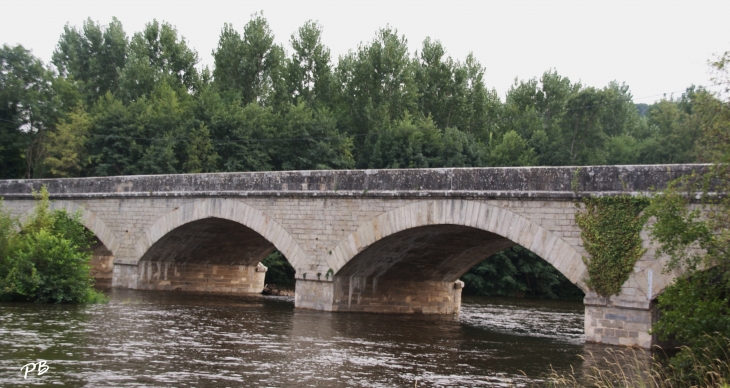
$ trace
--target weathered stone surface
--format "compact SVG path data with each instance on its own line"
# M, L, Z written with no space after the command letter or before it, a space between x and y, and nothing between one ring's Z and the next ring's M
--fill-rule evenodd
M647 348L651 347L653 342L652 335L648 333L654 320L655 313L653 306L648 309L637 309L614 307L603 305L592 305L586 304L585 311L585 330L586 342Z
M295 295L295 307L299 308L326 311L333 311L333 283L329 281L322 281L302 279L298 279L296 282Z
M559 167L265 172L0 181L0 193L13 216L26 216L34 206L31 191L47 185L54 207L80 213L82 223L97 236L100 243L95 249L92 267L98 284L111 282L113 287L240 293L255 292L263 286L263 273L257 264L272 249L280 250L296 270L297 286L295 302L296 307L333 311L455 313L459 309L461 288L453 281L488 254L518 243L541 256L586 292L586 337L588 341L645 347L652 342L646 331L652 322L651 302L676 275L661 273L664 258L657 258L646 233L641 233L647 253L636 263L635 270L618 295L606 300L590 292L586 286L585 252L575 220L575 200L588 195L632 195L663 187L670 180L684 174L703 171L707 165L652 166ZM647 277L654 275L651 290Z
M263 291L266 267L260 264L249 266L244 265L214 264L205 264L185 262L141 261L138 266L138 276L137 289L175 291L185 291L219 293L248 294L259 294Z
M433 281L416 281L409 278L404 280L392 279L385 279L349 276L336 276L334 284L332 311L366 312L381 313L455 314L459 312L463 283L459 281L455 282Z
M112 287L113 270L114 266L113 263L114 257L111 251L106 248L101 242L97 242L92 248L92 258L90 262L91 269L90 274L95 280L94 284L95 288L102 289L107 289Z
M295 194L341 196L436 196L486 195L496 198L538 197L547 198L572 198L589 193L622 194L648 191L652 188L662 188L670 181L685 174L704 171L708 165L630 165L624 166L481 168L308 171L256 172L129 176L58 179L14 180L0 181L0 193L7 197L28 197L33 189L37 190L44 184L56 198L64 197L105 196L195 196L199 195L262 196Z

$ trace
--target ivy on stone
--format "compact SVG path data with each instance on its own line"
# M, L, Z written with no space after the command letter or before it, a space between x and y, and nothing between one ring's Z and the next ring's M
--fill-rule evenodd
M649 205L649 199L625 196L618 197L593 197L584 199L585 208L576 212L575 218L578 225L581 229L581 235L586 251L590 254L590 258L583 256L583 260L587 267L589 278L586 283L593 291L606 298L620 293L621 287L628 278L636 262L645 252L643 248L640 233L649 217L641 212Z

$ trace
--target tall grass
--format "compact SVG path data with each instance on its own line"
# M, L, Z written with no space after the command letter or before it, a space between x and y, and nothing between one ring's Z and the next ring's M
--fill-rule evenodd
M623 350L609 349L604 357L596 358L591 352L588 357L584 357L585 363L583 370L562 374L553 370L545 379L546 385L550 387L588 387L607 388L628 387L651 388L707 387L718 388L730 388L730 339L722 336L706 336L710 343L707 347L695 350L684 346L681 351L684 360L688 361L682 369L676 367L664 357L655 356L649 357L643 350L627 349Z

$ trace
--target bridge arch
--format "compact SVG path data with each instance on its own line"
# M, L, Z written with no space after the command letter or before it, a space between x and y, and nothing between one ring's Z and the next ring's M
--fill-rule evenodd
M134 247L134 257L139 269L138 288L225 292L260 292L263 285L263 267L257 264L276 247L295 268L306 260L305 253L287 231L267 214L240 201L219 198L195 199L179 207L161 217L140 236Z
M586 268L581 255L574 247L555 234L536 223L508 209L473 200L448 199L422 201L406 205L381 214L361 226L338 244L325 258L335 277L339 275L351 275L346 267L351 267L355 258L384 239L413 230L419 229L426 231L438 226L452 226L463 227L462 231L479 230L487 233L474 238L502 237L501 241L495 241L495 252L511 245L518 244L530 250L547 261L570 280L584 291L589 291L584 280ZM455 282L470 266L450 273L440 281Z

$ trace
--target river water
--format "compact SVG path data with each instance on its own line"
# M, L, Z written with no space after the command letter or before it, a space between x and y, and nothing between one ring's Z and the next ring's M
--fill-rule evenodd
M0 304L0 386L53 385L100 387L140 386L173 387L401 387L484 386L532 386L553 368L559 372L584 368L582 356L602 351L602 347L583 344L583 305L579 302L464 297L461 314L456 316L386 315L323 312L294 309L292 297L218 296L146 291L112 290L110 304L85 306L21 304ZM21 365L45 360L50 369L40 377L34 370L24 380Z

